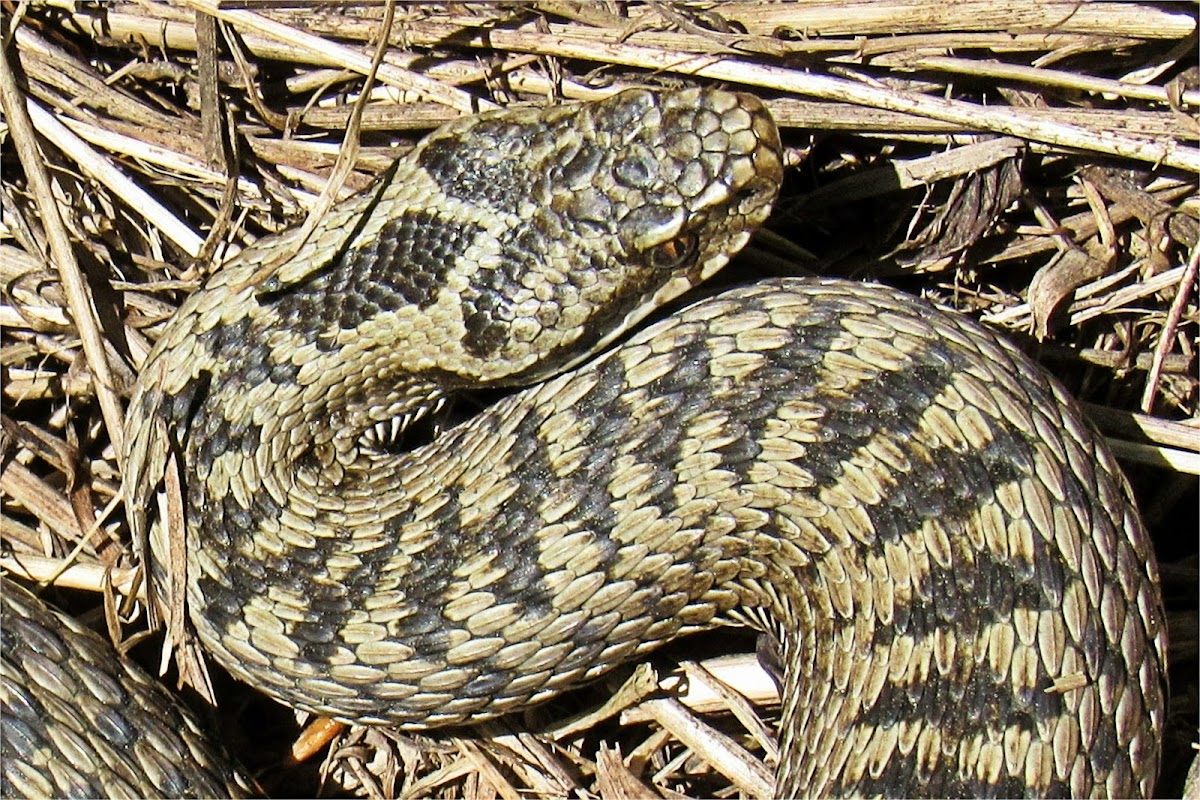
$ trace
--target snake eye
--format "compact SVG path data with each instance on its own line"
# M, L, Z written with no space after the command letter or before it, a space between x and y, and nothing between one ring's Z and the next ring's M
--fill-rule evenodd
M673 238L654 246L646 254L646 263L654 269L668 271L676 269L690 260L696 255L699 243L697 235L693 233L683 233Z

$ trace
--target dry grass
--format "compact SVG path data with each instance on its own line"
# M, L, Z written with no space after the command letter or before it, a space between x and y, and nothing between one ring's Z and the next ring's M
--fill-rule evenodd
M118 496L122 410L138 366L176 304L218 262L254 238L297 223L329 197L362 187L412 141L439 122L489 106L597 97L628 85L718 82L760 93L784 129L792 171L777 214L733 276L809 272L885 280L1005 328L1076 392L1129 470L1158 547L1171 626L1173 689L1162 793L1178 793L1196 729L1197 613L1197 268L1200 234L1196 6L1189 4L913 0L771 4L574 3L401 5L385 52L377 47L383 4L160 2L4 2L6 63L0 87L5 112L0 257L4 416L0 567L63 586L56 599L104 615L115 636L126 639L145 627L131 596L138 576ZM755 670L696 664L688 655L729 646L727 635L679 643L644 667L619 680L460 736L404 737L378 730L340 732L326 761L328 784L364 787L373 795L672 797L766 795L774 756L772 686L742 679ZM231 745L279 795L316 792L318 778L287 760L295 725L218 675L216 690ZM680 677L708 699L675 700ZM750 693L753 705L709 670Z

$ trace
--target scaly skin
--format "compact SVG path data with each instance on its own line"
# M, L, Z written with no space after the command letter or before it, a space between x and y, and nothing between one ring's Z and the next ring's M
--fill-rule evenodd
M980 326L883 289L834 281L777 281L720 295L675 315L585 367L573 368L656 307L717 270L767 215L782 176L779 135L758 100L722 91L631 92L589 105L491 114L454 123L429 138L372 188L335 208L305 243L294 232L251 248L183 304L146 363L130 408L126 492L137 529L173 453L182 465L187 517L187 601L200 642L234 674L290 705L350 721L425 727L487 718L543 699L689 630L738 619L765 628L781 642L785 692L779 791L784 794L989 795L1147 795L1157 774L1164 636L1153 556L1117 465L1062 389L1010 346ZM449 392L468 386L522 385L557 375L407 453L390 453L377 429L426 415Z

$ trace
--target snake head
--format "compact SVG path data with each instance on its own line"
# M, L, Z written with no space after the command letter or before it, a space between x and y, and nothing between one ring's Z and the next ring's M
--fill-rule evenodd
M762 102L750 95L695 88L673 91L628 90L598 101L546 109L506 110L451 124L429 138L411 158L451 202L458 220L474 219L485 230L458 259L454 277L464 331L458 363L477 361L487 382L524 384L565 369L600 348L655 309L715 273L767 217L783 175L778 130Z
M597 313L593 324L606 333L590 349L601 347L656 308L716 273L747 242L753 232L768 216L782 180L781 148L777 128L762 102L750 95L696 88L660 94L630 89L594 107L594 140L613 143L607 151L585 143L563 169L562 185L572 187L550 202L550 208L565 208L578 227L597 229L617 240L612 265L600 271L611 280L611 314Z

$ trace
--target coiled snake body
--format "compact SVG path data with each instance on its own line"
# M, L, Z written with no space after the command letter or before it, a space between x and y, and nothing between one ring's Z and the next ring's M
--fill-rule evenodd
M417 727L471 721L506 712L592 678L680 633L735 619L764 629L778 641L784 673L778 792L785 795L1147 795L1156 779L1163 700L1164 628L1151 549L1116 463L1060 386L994 333L884 288L830 280L779 279L721 294L673 315L584 367L571 369L657 306L716 271L766 217L782 175L779 137L761 102L743 95L696 89L674 92L631 91L600 102L551 110L499 112L455 123L430 137L369 190L337 206L305 241L294 232L250 249L184 303L146 363L130 408L126 489L136 529L166 471L181 463L186 490L188 607L202 644L233 673L288 704L346 720ZM393 452L380 429L411 424L460 387L543 381L409 452Z

